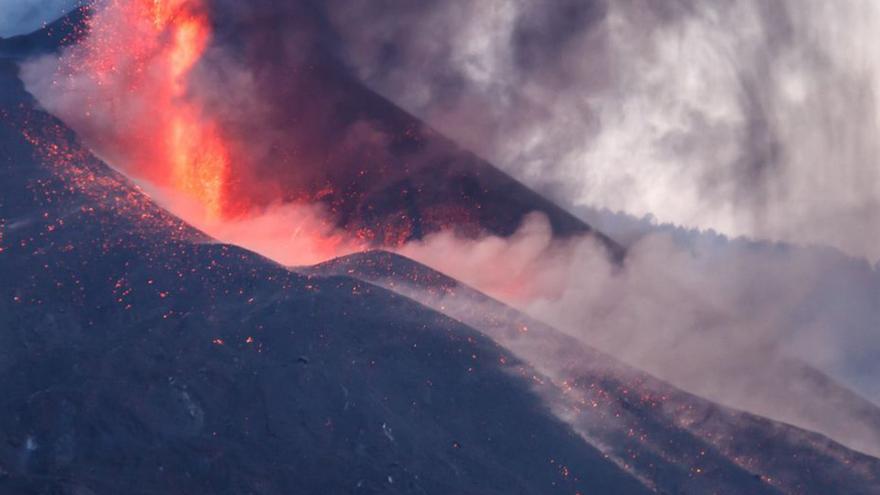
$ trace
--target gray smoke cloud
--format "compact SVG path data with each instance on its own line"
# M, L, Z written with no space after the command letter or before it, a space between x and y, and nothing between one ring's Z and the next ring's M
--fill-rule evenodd
M850 446L875 455L880 454L880 408L852 393L847 387L875 400L880 399L878 356L880 352L880 273L862 260L846 257L835 251L750 242L679 229L655 227L633 243L622 266L609 261L603 248L591 238L554 240L546 219L536 214L511 238L462 239L447 231L404 246L399 253L422 262L506 302L596 348L693 393L727 405L823 433ZM467 301L455 293L438 301L423 301L444 312L466 307L472 315L494 314L480 309L481 301ZM556 356L548 353L530 358L535 367L553 366Z
M582 242L562 257L545 236L526 234L507 242L494 239L464 245L447 236L404 252L510 301L509 287L557 288L550 298L517 306L611 354L696 393L762 414L818 428L831 415L818 411L810 421L784 403L807 404L773 395L780 389L801 387L805 396L823 394L815 375L807 379L795 363L807 363L875 400L880 399L875 356L880 352L880 276L874 263L880 256L880 172L877 168L880 52L870 40L880 25L880 4L871 1L759 0L655 2L644 0L542 2L537 0L427 3L416 6L389 0L382 2L330 2L330 17L341 37L340 49L363 79L379 92L538 190L548 194L631 248L623 270L614 268ZM832 246L856 258L830 250L732 240L739 235L794 243ZM864 429L842 433L850 442L869 437ZM704 233L678 228L674 224L710 230ZM642 222L614 210L649 218Z
M870 0L738 0L730 1L566 0L549 5L539 0L454 1L421 3L389 1L330 1L330 17L340 35L343 54L373 88L537 189L550 194L566 206L591 206L643 216L651 213L661 221L751 237L833 246L853 255L880 259L880 171L877 167L880 51L872 40L880 25L880 4Z
M8 37L29 33L57 19L80 4L82 0L0 0L0 37Z

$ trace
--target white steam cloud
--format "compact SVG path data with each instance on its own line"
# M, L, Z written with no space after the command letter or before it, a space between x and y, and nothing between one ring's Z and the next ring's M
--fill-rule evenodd
M340 2L332 17L343 36L343 51L365 79L377 90L534 187L551 193L566 206L588 205L641 216L650 214L662 221L750 237L834 246L852 255L880 258L880 170L875 163L880 152L880 45L872 41L880 27L880 3L870 0L762 0L652 2L647 0L561 1L551 8L537 0L432 3L430 7L406 7L404 2L387 0L377 9L374 2Z

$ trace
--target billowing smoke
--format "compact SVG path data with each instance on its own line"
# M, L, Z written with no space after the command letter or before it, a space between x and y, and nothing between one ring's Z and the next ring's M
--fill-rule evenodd
M880 4L871 0L726 1L566 0L552 6L537 0L418 3L387 1L333 2L332 17L344 39L343 50L364 79L382 93L539 190L551 193L566 206L588 205L703 229L711 228L727 234L833 246L853 255L880 259L880 172L877 168L880 96L880 48L870 41L880 26Z
M561 240L553 238L546 219L535 214L510 238L461 239L448 232L431 235L422 241L409 243L399 251L506 302L592 346L689 391L718 402L825 433L835 439L875 455L880 454L880 418L875 407L844 390L818 370L823 370L875 400L880 398L876 377L880 375L876 357L880 352L876 331L880 326L880 273L865 263L826 249L808 249L731 240L682 230L648 234L632 245L622 266L609 260L603 246L590 237ZM480 315L480 301L463 302L456 296L424 301L443 310L473 304Z
M220 0L100 0L88 22L89 35L77 45L23 65L22 76L28 88L47 109L70 125L99 156L156 192L175 213L222 240L254 247L254 239L267 237L245 226L250 219L259 218L259 229L264 230L270 219L278 219L279 244L290 245L285 229L315 238L306 245L327 250L269 249L284 264L302 264L343 254L363 244L394 246L451 223L476 223L474 201L466 207L451 203L467 199L469 189L480 192L480 185L466 181L433 199L438 206L414 219L412 197L425 181L437 182L430 172L416 180L413 172L441 162L455 162L448 173L469 168L458 149L416 120L364 87L333 57L333 36L326 31L319 8L306 1L280 4L266 0L245 3ZM287 220L317 215L317 220L288 225ZM516 212L508 223L512 231L523 212Z

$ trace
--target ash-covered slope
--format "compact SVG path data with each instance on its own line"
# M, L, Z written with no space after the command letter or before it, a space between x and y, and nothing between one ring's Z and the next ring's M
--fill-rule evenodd
M790 358L775 358L770 354L764 367L765 373L724 375L724 369L702 370L701 376L693 377L691 384L711 376L710 383L719 383L718 373L726 379L726 385L717 389L717 396L709 396L710 400L823 434L851 448L876 457L880 451L880 409L873 403L806 363ZM310 269L309 273L345 273L406 295L457 318L478 329L537 325L552 335L563 334L526 317L519 312L437 271L406 258L391 253L376 251L337 259ZM705 392L688 388L688 382L682 383L673 379L669 382L706 398ZM731 388L748 389L751 395L744 399L742 394L731 396ZM504 333L502 340L519 337L514 333ZM568 342L578 345L576 339L565 337ZM498 340L493 331L488 334Z
M16 79L14 63L0 59L0 274L0 389L0 494L334 493L647 493L644 487L549 413L530 388L530 381L509 372L513 367L526 369L503 350L476 331L399 296L343 276L312 281L240 249L203 242L204 237L153 205L150 200L83 150L60 123L37 110Z
M444 275L404 257L385 252L372 252L343 257L303 271L314 275L346 274L394 290L476 328L537 369L548 381L538 380L536 388L542 392L557 414L575 427L576 431L660 493L760 493L763 487L746 487L736 471L743 471L783 493L873 493L880 489L880 460L853 452L821 435L720 406L692 395L627 366ZM827 386L823 388L848 399L848 390ZM865 411L870 419L878 416L875 408ZM846 420L846 412L841 411L841 420Z

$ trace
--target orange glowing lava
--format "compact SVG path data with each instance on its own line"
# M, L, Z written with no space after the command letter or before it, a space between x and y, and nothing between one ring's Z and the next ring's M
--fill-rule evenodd
M205 61L212 43L213 28L205 0L100 0L87 22L87 36L63 51L59 58L28 63L25 69L29 90L36 95L44 107L63 120L98 156L140 183L164 208L214 238L259 252L287 265L311 264L363 249L363 242L338 230L332 218L308 197L301 201L258 204L241 191L242 155L251 156L244 139L220 123L229 109L206 103L226 89L210 72L216 60Z
M117 128L115 135L94 136L96 141L103 141L110 160L117 159L128 172L182 193L203 206L209 218L222 218L225 212L224 192L229 180L230 153L219 130L190 93L190 76L210 43L211 26L200 0L111 0L89 20L90 35L84 44L66 57L67 73L85 74L92 90L86 94L87 117L93 115L108 116Z
M171 180L180 189L203 203L210 217L219 217L223 212L223 194L229 171L229 155L224 143L212 123L200 121L198 109L189 104L176 106L169 116L170 120L167 151L172 173ZM184 7L181 0L152 0L154 24L158 32L170 31L172 41L167 55L170 66L168 74L172 100L181 101L185 95L187 76L206 49L210 35L209 24L204 16Z
M229 171L229 155L222 139L212 124L200 119L199 109L190 103L183 103L187 87L187 77L206 49L210 36L210 29L208 21L203 14L185 4L183 0L153 0L150 5L153 23L158 33L169 33L171 41L166 55L170 68L168 72L169 104L169 125L166 129L166 153L171 165L171 181L182 191L203 203L209 216L218 218L223 212L223 194Z
M250 171L261 152L259 144L252 145L230 114L240 110L232 104L235 86L226 84L223 63L229 63L227 47L212 42L213 26L204 0L100 0L88 21L87 35L46 64L46 60L28 63L23 69L28 88L50 112L61 118L98 156L140 183L162 207L215 239L253 250L285 265L313 264L378 245L401 252L507 300L522 300L547 294L559 274L543 266L544 251L552 248L552 228L545 218L507 239L482 234L476 209L455 205L427 208L420 222L449 227L444 233L412 244L418 223L410 213L390 214L374 225L358 225L362 211L346 211L344 190L358 195L372 187L369 180L363 184L342 182L311 180L296 181L296 189L285 191L283 182L266 197L256 198L271 180ZM310 160L312 169L323 164L326 153L304 153L279 164L279 175L289 178L295 160ZM247 103L285 105L283 101L256 101L264 95L247 93ZM352 232L342 230L336 217L349 217ZM459 238L453 228L468 227L469 237ZM370 133L366 143L385 142ZM367 205L364 212L370 217L373 205ZM339 147L348 149L345 137Z

